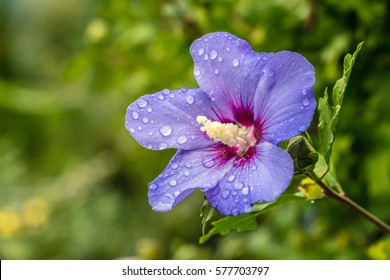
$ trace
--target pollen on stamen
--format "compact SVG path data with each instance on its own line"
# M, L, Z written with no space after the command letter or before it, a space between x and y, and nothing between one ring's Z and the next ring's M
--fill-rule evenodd
M206 116L199 116L195 119L198 123L203 125L200 129L208 135L212 139L217 142L221 142L226 145L233 147L238 146L240 149L240 151L245 151L248 146L255 144L256 140L253 135L253 127L238 126L237 124L229 123L223 123L216 121L212 121L208 120Z

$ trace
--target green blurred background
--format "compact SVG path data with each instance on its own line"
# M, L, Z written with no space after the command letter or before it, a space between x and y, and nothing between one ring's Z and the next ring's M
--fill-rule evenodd
M160 174L175 151L149 151L139 146L124 127L124 117L127 106L140 96L167 88L198 87L192 74L193 64L188 48L194 40L209 32L228 31L250 42L256 51L274 52L286 49L301 53L315 66L317 81L315 92L317 98L341 76L342 59L347 52L353 52L359 42L365 41L352 74L342 110L334 153L334 163L345 190L353 199L385 221L390 222L390 1L372 0L289 0L218 0L214 1L176 0L167 1L107 0L0 0L0 259L113 259L126 258L161 259L390 259L390 241L382 232L342 204L328 200L287 205L261 216L257 230L244 233L232 232L225 237L216 236L204 245L197 245L201 230L200 207L203 201L202 193L198 190L169 213L153 212L147 202L147 183ZM317 121L313 121L310 132L315 140ZM300 178L296 178L290 188L294 192Z

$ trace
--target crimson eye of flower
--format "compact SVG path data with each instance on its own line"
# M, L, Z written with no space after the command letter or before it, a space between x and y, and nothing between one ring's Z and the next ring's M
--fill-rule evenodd
M126 127L134 138L144 147L155 150L174 148L179 149L162 174L149 184L149 202L155 211L168 211L197 188L203 191L210 204L224 215L236 215L250 212L253 204L262 201L273 201L283 193L290 183L293 173L293 163L288 153L278 147L278 143L288 139L306 130L312 119L316 104L313 94L315 79L313 66L301 55L293 52L261 53L254 52L247 42L225 32L210 33L194 42L189 49L194 61L194 75L199 85L199 89L166 90L141 97L128 107L126 115Z

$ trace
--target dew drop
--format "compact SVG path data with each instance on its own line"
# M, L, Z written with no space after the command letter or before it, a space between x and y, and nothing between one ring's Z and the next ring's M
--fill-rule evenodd
M187 168L191 168L192 166L193 165L189 162L185 163L185 165Z
M135 111L131 111L133 112L131 114L133 119L136 120L139 118L139 113Z
M200 71L199 70L195 70L194 73L195 76L198 77L200 76Z
M166 126L162 126L160 129L160 132L162 135L167 137L168 136L172 133L172 128L168 125L164 125Z
M163 142L161 142L160 144L159 142L158 149L161 150L168 148L168 144L167 144Z
M177 169L179 165L177 163L173 163L171 166L172 169L176 170Z
M153 110L152 108L147 108L147 112L151 113Z
M218 57L218 61L221 62L223 61L223 58L222 57Z
M198 55L201 56L204 52L204 48L200 48L198 51Z
M158 98L158 99L162 101L163 99L164 101L164 96L163 95L159 95Z
M168 95L170 92L170 90L166 89L165 88L162 92L163 94Z
M248 195L249 193L249 189L246 185L242 190L242 194L244 195Z
M177 185L177 180L173 179L172 179L170 180L169 181L169 185L173 187Z
M243 188L244 184L242 182L238 182L234 185L234 189L235 189L239 190Z
M158 187L158 185L153 183L151 185L150 183L149 190L153 191L157 189Z
M207 168L210 168L215 165L215 163L214 159L202 159L202 165Z
M186 177L190 175L190 171L186 170L183 172L184 176L186 176Z
M211 50L210 55L210 59L215 59L216 58L218 54L216 50Z
M137 130L138 128L138 131L140 131L142 130L142 126L138 126Z
M238 192L237 191L233 191L232 194L232 196L237 196Z
M217 68L215 68L214 71L215 74L218 74L219 73L219 69Z
M302 103L302 105L306 107L309 106L310 102L308 98L305 98Z
M190 95L187 95L189 96L185 96L187 97L185 98L187 103L189 104L193 104L194 100L194 97Z
M170 204L173 203L174 199L173 195L169 193L168 193L162 198L160 203L166 204Z
M232 182L235 180L236 176L234 175L230 175L227 180L227 181L231 183Z
M239 64L239 60L235 58L236 59L233 59L232 63L233 67L237 67Z
M207 61L209 57L208 54L205 54L204 56L204 60Z
M145 124L149 122L147 121L149 121L147 117L144 117L142 120L142 122Z
M230 195L230 190L224 190L221 192L221 196L223 199L227 199Z
M228 47L226 47L226 51L229 52L230 50L230 48Z
M176 142L179 144L183 144L187 142L187 137L185 136L180 136L177 140Z
M302 90L302 94L304 97L307 93L307 90L305 89Z
M131 128L128 130L132 133L136 132L135 131L135 129L133 128Z
M251 212L252 211L252 207L249 205L245 205L244 207L244 211L247 213Z
M238 210L237 208L233 208L232 210L232 214L235 215L237 215L239 211Z
M187 89L186 88L182 88L181 91L182 93L183 91L183 93L187 91Z
M141 108L143 108L147 106L148 102L147 101L143 99L139 99L137 102L137 106Z

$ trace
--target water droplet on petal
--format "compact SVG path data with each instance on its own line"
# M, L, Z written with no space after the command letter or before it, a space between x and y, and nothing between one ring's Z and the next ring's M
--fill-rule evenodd
M153 110L152 108L147 108L147 112L151 113Z
M171 166L172 169L176 170L177 169L179 165L177 163L173 163Z
M235 215L237 215L239 211L238 210L237 208L233 208L232 210L232 214Z
M207 168L210 168L215 165L215 160L213 159L202 159L202 165Z
M218 74L219 73L219 69L217 68L215 68L214 71L215 74Z
M138 126L137 130L138 128L138 131L140 131L142 130L142 126Z
M139 99L137 102L137 106L141 108L143 108L147 106L148 102L147 101L143 99Z
M307 90L305 89L302 90L302 95L306 96L305 95L307 94Z
M173 195L169 193L168 193L162 198L160 203L166 204L170 204L173 203L174 199Z
M185 136L180 136L177 140L176 142L179 144L183 144L187 142L187 137Z
M164 100L164 96L163 95L159 95L158 98L160 100Z
M220 56L218 59L219 62L222 62L223 60L222 56L221 58Z
M172 186L172 187L177 185L177 180L173 179L169 180L169 185Z
M148 120L149 121L147 117L144 117L142 120L142 122L146 124L147 122L148 124Z
M172 128L168 125L164 125L166 126L162 126L160 129L160 132L162 135L167 137L168 136L172 133Z
M230 175L227 180L227 181L231 183L232 182L235 180L236 176L233 174L234 175Z
M131 128L128 130L132 133L136 132L135 131L135 129L133 128Z
M207 61L209 57L208 54L205 54L204 56L204 60Z
M307 129L306 128L305 126L301 126L297 129L301 132L303 132Z
M170 93L170 90L169 89L165 89L161 92L166 95Z
M246 185L242 190L242 194L244 195L248 195L249 193L249 189Z
M131 114L133 119L136 120L139 118L139 113L135 111L131 111L133 112Z
M160 144L159 142L158 149L161 150L168 148L168 144L167 144L163 142L161 142Z
M237 196L238 192L237 191L233 191L232 194L232 196Z
M200 76L200 71L199 70L195 70L194 73L195 76L198 77Z
M302 103L304 107L305 105L305 107L309 106L310 102L308 98L305 98Z
M252 211L252 207L249 205L245 205L244 207L244 211L247 213L251 212Z
M189 162L185 163L185 166L189 168L193 167L191 166L193 165Z
M238 182L234 185L234 189L235 189L239 190L243 188L244 184L242 182Z
M153 183L151 185L150 183L149 190L153 191L157 189L158 187L158 185Z
M204 52L204 48L200 48L198 51L198 55L201 56Z
M228 47L226 47L226 51L229 52L230 50L230 48Z
M275 72L271 70L268 71L268 76L271 77L273 77L275 74Z
M194 100L194 97L190 95L187 95L189 96L185 96L187 97L185 98L187 103L189 104L193 104Z
M233 67L237 67L239 64L239 60L235 58L236 59L233 59L232 63Z
M221 196L223 199L227 199L230 195L230 190L224 190L221 192Z
M211 50L210 55L210 59L215 59L216 58L218 54L216 50Z
M184 176L186 176L186 177L190 175L190 171L186 170L183 172Z

